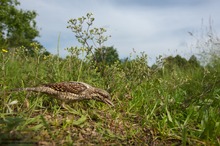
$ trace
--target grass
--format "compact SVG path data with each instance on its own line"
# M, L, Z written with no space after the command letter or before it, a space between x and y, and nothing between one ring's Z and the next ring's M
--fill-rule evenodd
M30 57L21 48L14 52L1 52L0 57L1 62L0 79L1 94L0 97L0 144L13 142L27 144L31 142L30 144L42 143L46 145L52 144L63 145L128 145L220 145L220 84L219 63L214 67L194 67L183 68L175 66L171 69L152 69L146 66L146 55L140 56L133 60L121 63L117 62L113 65L105 67L104 76L99 73L95 67L89 62L85 60L80 60L77 56L71 55L63 59L53 55L45 56L36 50L35 54ZM5 91L13 88L34 86L38 84L65 81L77 80L89 83L94 86L108 90L116 107L112 108L104 104L94 101L89 101L77 102L69 104L72 108L68 111L60 107L60 102L43 94L39 94L23 92L7 94Z

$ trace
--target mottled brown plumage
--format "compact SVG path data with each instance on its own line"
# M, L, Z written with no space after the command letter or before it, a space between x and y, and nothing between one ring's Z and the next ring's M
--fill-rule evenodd
M111 106L114 106L110 99L110 95L107 91L97 88L91 86L91 85L81 82L69 81L71 82L63 82L57 83L43 84L39 86L35 87L20 88L11 90L12 91L28 91L39 92L54 96L57 99L61 100L65 102L78 101L85 100L89 100L91 99L106 103L107 104Z

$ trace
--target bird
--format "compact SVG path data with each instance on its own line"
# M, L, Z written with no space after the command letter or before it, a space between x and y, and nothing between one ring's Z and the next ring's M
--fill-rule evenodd
M102 89L94 87L86 83L82 82L73 81L70 81L66 82L62 82L54 83L42 84L38 86L34 87L18 88L17 88L10 90L10 92L27 91L37 92L44 93L48 95L50 95L57 99L62 101L62 105L65 103L77 101L88 100L94 100L108 104L110 106L114 106L110 98L111 98L110 94L106 91Z

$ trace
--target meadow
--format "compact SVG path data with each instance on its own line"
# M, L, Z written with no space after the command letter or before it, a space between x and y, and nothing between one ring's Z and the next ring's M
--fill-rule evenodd
M181 65L164 61L162 66L157 65L153 67L147 66L147 54L137 55L134 59L130 59L122 61L117 61L110 65L105 64L100 70L100 66L94 66L94 62L88 59L83 59L76 53L72 52L65 58L61 58L57 55L45 55L35 46L33 55L27 55L25 49L21 47L13 51L9 51L2 49L0 55L0 86L1 90L0 101L0 144L20 143L24 144L65 145L147 145L151 146L166 145L220 145L220 65L219 61L207 66L196 66L191 64ZM84 101L71 103L69 110L62 108L59 101L47 95L27 92L17 92L7 93L9 89L24 87L30 87L45 83L61 82L62 81L81 81L106 90L110 93L115 107L110 107L106 104L94 101Z

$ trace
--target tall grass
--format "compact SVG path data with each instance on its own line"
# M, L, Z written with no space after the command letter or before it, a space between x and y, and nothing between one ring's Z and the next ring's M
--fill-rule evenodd
M214 67L191 67L183 68L175 66L171 69L166 68L162 69L152 69L148 67L146 61L147 57L144 53L135 59L122 62L117 62L110 66L106 66L104 75L100 74L90 61L80 59L76 53L72 52L68 57L64 58L54 55L45 56L36 49L34 56L28 56L21 47L14 52L1 52L0 57L1 66L0 75L1 94L0 109L0 143L15 141L26 142L31 141L35 142L44 141L49 143L66 144L110 144L115 145L122 144L139 145L137 144L158 145L220 145L220 78L219 72L220 70L218 62ZM43 83L65 81L80 80L109 91L116 106L113 109L101 103L90 101L71 103L72 110L68 111L60 107L59 101L45 95L24 92L18 93L6 93L7 90L14 88L33 86Z

